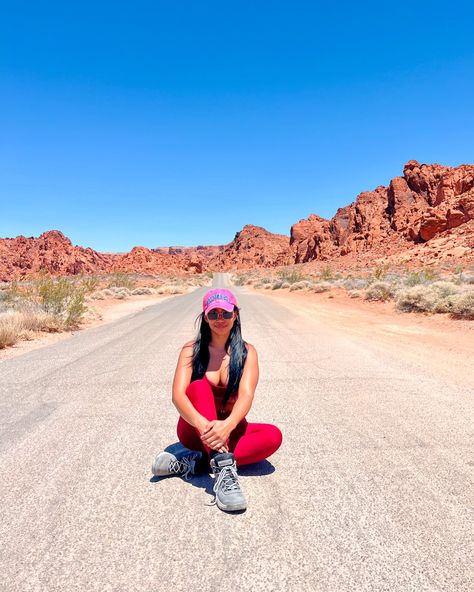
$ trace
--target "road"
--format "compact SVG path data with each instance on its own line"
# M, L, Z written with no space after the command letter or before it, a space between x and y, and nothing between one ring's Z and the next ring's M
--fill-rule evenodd
M71 338L0 363L1 430L0 441L1 487L1 532L0 589L10 592L187 590L332 592L363 591L473 591L472 556L473 392L394 358L390 350L358 341L356 336L333 331L321 320L273 302L265 296L234 287L240 304L244 338L255 345L259 354L260 380L249 419L278 424L284 435L283 447L268 461L239 470L249 509L243 514L229 515L210 505L212 478L203 476L188 482L176 477L157 481L150 473L150 464L157 451L175 441L176 412L170 401L172 376L181 345L194 336L194 325L205 289L173 298L113 323L77 333ZM224 286L228 278L217 273L213 283Z

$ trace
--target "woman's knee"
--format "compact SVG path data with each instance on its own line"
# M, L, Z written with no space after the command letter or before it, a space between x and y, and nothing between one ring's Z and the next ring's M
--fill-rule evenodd
M266 437L269 447L276 451L281 446L283 437L280 429L276 426L271 424L267 424L266 430Z
M203 395L207 395L212 394L212 390L207 380L203 379L200 379L190 382L186 389L186 394L189 398L198 397Z

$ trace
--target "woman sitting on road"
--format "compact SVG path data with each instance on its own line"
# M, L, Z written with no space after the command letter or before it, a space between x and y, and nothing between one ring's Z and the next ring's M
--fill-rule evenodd
M226 289L218 288L207 291L203 299L203 311L200 315L200 328L196 340L186 343L181 350L174 378L172 400L180 415L177 427L178 438L185 448L175 455L170 452L161 452L153 462L152 473L157 476L178 474L186 476L211 469L215 477L214 491L216 505L223 511L245 510L246 501L239 484L236 467L261 461L275 452L281 444L282 435L279 429L271 424L249 423L245 418L251 407L259 376L257 352L253 346L242 339L239 311L234 293Z

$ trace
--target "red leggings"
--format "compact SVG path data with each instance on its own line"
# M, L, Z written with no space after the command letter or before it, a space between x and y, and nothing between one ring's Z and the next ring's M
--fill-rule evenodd
M231 433L228 442L229 451L233 452L237 465L243 465L262 461L272 454L280 447L282 440L282 433L275 425L258 423L249 423L244 417ZM190 383L186 390L186 394L197 411L210 421L217 419L214 395L210 383L205 379L199 379ZM198 430L189 424L180 416L177 426L177 434L180 441L183 445L190 449L209 453L211 449L202 442Z

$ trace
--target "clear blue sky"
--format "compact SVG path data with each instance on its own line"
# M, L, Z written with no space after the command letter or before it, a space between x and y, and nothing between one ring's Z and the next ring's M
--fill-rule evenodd
M409 159L453 165L474 162L474 9L471 3L412 2L242 2L128 2L2 2L0 29L0 237L35 236L48 229L59 229L75 243L102 251L126 251L138 244L146 247L227 243L248 222L275 232L289 234L291 224L313 213L332 218L337 208L352 202L358 193L389 182Z

